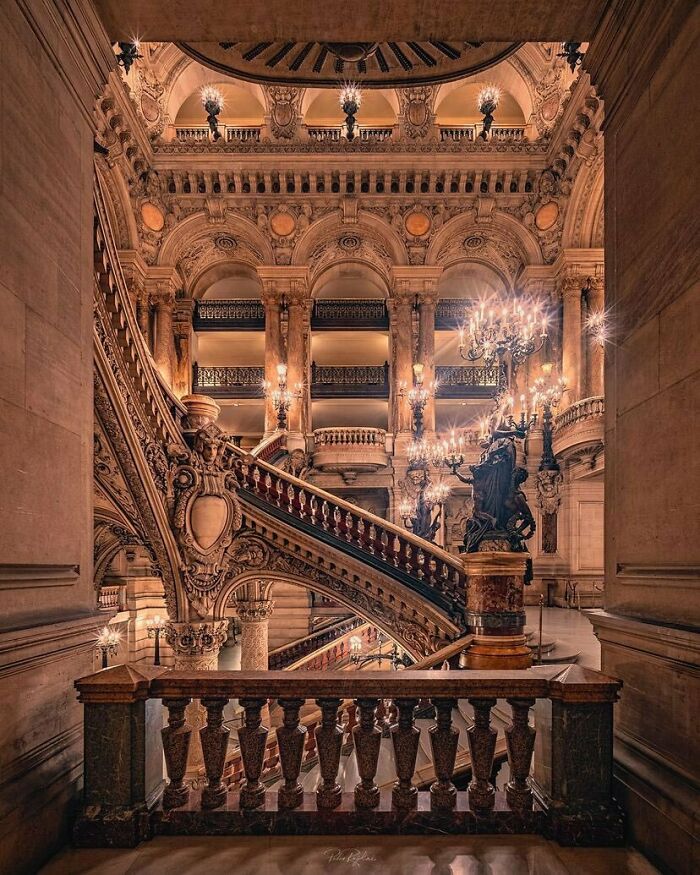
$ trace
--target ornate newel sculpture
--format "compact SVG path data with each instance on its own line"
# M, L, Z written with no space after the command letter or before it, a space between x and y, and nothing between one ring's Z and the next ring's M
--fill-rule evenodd
M464 657L464 667L474 669L517 669L530 667L532 659L525 637L524 586L531 578L531 560L525 543L535 532L535 522L521 487L528 475L527 470L517 464L515 438L524 436L516 429L494 431L478 464L470 466L471 478L459 477L466 482L471 482L473 489L473 513L467 524L463 550L463 563L469 582L467 593L466 614L468 627L474 638Z

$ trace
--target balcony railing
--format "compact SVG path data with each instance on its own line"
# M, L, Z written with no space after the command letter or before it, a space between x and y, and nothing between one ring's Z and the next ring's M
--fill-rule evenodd
M245 330L264 330L265 324L264 306L260 301L247 299L235 299L217 300L196 300L193 318L193 326L196 331Z
M250 366L200 366L196 362L193 366L193 392L209 395L214 398L250 398L263 397L264 367Z
M126 602L126 584L121 585L104 585L100 587L98 598L98 607L100 611L113 612L123 610Z
M308 127L307 131L309 138L317 142L331 142L335 143L340 142L345 139L345 125L338 126L324 126ZM393 131L393 127L366 127L361 125L357 127L357 135L360 141L372 141L383 142L389 139L392 135Z
M327 299L315 301L311 319L311 327L329 330L351 328L387 329L390 325L385 301L377 299Z
M586 447L595 450L594 458L602 448L604 439L605 399L601 395L578 400L557 415L554 421L553 448L555 453L559 455Z
M567 408L560 414L555 417L554 424L555 429L560 430L579 422L595 417L600 417L604 415L605 411L605 404L604 397L600 396L596 396L577 401Z
M505 386L506 376L505 367L453 366L438 366L435 370L437 385L436 397L441 398L491 398L501 386Z
M469 313L473 306L473 301L469 299L450 299L442 298L437 303L435 313L435 328L448 330L462 327L469 320Z
M314 441L313 466L319 470L342 474L346 482L354 480L358 473L372 473L388 465L389 460L386 450L386 432L382 429L367 427L330 427L315 430L313 434Z
M269 652L268 662L270 670L280 670L300 667L300 661L304 661L304 666L307 670L328 668L331 664L336 665L350 657L349 636L362 626L368 644L372 639L369 630L373 630L374 639L378 634L376 630L359 617L347 617L291 643ZM306 665L306 660L320 651L323 655L323 664L318 666ZM331 645L338 645L338 651L333 651Z
M550 666L518 671L235 672L162 670L116 666L75 682L84 708L84 803L73 832L78 846L129 847L154 834L237 834L262 831L271 834L351 833L370 829L385 833L543 833L565 844L614 844L622 841L624 820L612 796L613 707L620 685L615 679L578 666ZM284 714L284 730L275 733L285 781L278 791L269 791L261 780L270 728L262 724L261 713L268 699L277 699ZM238 699L244 710L243 725L237 730L244 779L239 790L229 790L223 779L230 732L223 724L223 710L232 699ZM344 731L338 716L345 699L354 701L357 716L351 734L360 780L352 793L343 794L337 780ZM437 716L428 734L436 778L429 791L419 791L414 778L422 728L415 718L418 700L430 700ZM502 792L492 784L496 739L492 711L500 698L509 703L512 719L505 732L510 778ZM300 721L300 708L315 701L321 713L313 734L321 779L315 792L304 792L299 780L310 734ZM377 718L380 705L399 715L390 732L396 779L391 791L380 792L376 782L382 732ZM202 787L190 787L185 778L193 733L199 732L206 776ZM472 779L467 791L458 791L453 782L458 744L465 734L470 751ZM474 722L464 730L453 723L453 708L465 698L473 710ZM197 698L206 711L206 724L197 730L188 723L187 706ZM164 756L168 782L162 780ZM169 714L163 728L163 705ZM529 724L534 705L534 727Z
M473 143L479 136L482 130L482 124L475 125L453 126L440 126L440 137L441 141L458 141L465 140ZM509 126L493 125L490 132L490 138L497 140L513 140L518 141L524 139L525 126Z
M311 369L311 398L318 398L359 397L374 398L389 398L389 366L387 362L380 366L320 366L313 363Z
M219 129L223 139L227 142L237 141L246 142L259 142L260 138L260 127L256 126L245 126L245 127L220 124ZM211 132L208 125L202 125L200 126L176 126L176 137L178 141L197 140L211 140Z

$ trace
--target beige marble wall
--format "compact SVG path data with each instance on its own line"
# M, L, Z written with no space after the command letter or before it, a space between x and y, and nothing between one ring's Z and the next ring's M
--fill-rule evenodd
M106 75L109 45L101 41L101 28L90 7L78 2L28 0L0 5L0 117L0 171L2 182L0 225L0 478L4 487L0 509L0 698L4 704L0 733L0 871L18 873L29 872L64 839L68 805L78 788L82 755L81 732L82 714L72 688L73 679L92 667L91 641L96 625L92 584L92 202L93 144L90 115L100 78Z
M700 313L697 205L693 181L697 179L697 100L691 106L687 97L696 92L700 6L681 0L652 0L630 13L630 3L613 2L588 55L589 71L605 102L605 204L606 304L614 316L614 337L606 359L606 613L592 620L602 642L602 669L622 678L625 684L617 711L618 784L630 812L631 837L666 870L682 873L697 871L697 815L698 758L690 751L691 736L697 735L700 604L700 514L697 509L700 486L696 428L700 411ZM678 106L688 110L679 124Z

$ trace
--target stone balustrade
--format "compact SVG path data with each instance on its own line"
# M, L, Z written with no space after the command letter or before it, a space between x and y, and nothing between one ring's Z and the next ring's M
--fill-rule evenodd
M98 607L100 611L111 612L115 612L124 609L126 593L126 584L122 585L104 585L100 587L98 597Z
M235 126L223 124L219 124L219 131L223 139L227 142L237 141L246 142L259 142L261 131L259 126ZM175 131L177 140L181 142L211 140L211 131L208 125L196 125L194 126L176 126Z
M604 433L605 399L601 396L595 396L576 401L555 417L554 421L553 450L557 456L561 456L586 446L602 448Z
M341 473L346 481L353 480L361 473L372 473L388 465L389 459L386 449L386 433L383 429L364 427L331 427L314 430L313 435L314 444L313 457L313 467L319 471Z
M457 141L466 140L473 143L481 134L482 128L481 124L474 125L454 126L440 126L440 141ZM509 140L520 141L525 138L525 126L504 126L495 124L491 127L490 134L490 139L494 139L500 141L505 141Z
M613 706L621 684L617 680L579 666L543 666L522 671L230 672L191 672L123 664L76 681L85 721L85 770L84 805L73 830L77 846L132 846L153 834L244 834L253 831L282 834L379 832L506 833L542 833L565 844L617 844L623 839L623 818L612 797ZM428 791L420 791L413 781L422 729L414 718L420 700L432 703L436 719L427 731L436 778ZM263 725L261 713L270 699L277 699L285 718L276 731L277 756L284 782L278 791L267 791L263 779L270 727ZM242 773L239 790L231 790L223 778L231 732L223 723L223 711L231 699L238 699L245 716L237 732ZM353 793L342 793L337 778L345 732L338 711L348 699L356 708L351 734L359 779ZM467 790L457 790L452 780L461 732L452 720L457 701L467 699L474 719L464 732L470 753L472 778ZM513 718L504 733L510 777L502 792L491 781L498 731L492 726L492 709L505 698ZM383 732L377 716L381 704L389 720L396 775L392 790L381 792L375 781ZM310 753L310 730L300 721L300 709L311 701L321 710L313 731L313 755L317 757L321 776L315 792L305 793L298 779ZM203 786L191 787L184 781L194 734L199 734L206 776ZM201 700L207 722L198 729L187 723L187 707L193 699ZM168 779L162 779L163 755ZM163 706L169 718L163 728Z
M373 628L367 624L359 617L346 617L294 641L270 651L268 657L268 665L271 670L279 670L286 669L292 666L297 667L304 660L311 655L315 655L320 650L335 644L342 644L354 634L356 630L362 627L363 631Z

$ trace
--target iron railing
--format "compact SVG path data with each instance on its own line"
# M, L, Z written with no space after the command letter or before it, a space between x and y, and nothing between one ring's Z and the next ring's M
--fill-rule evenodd
M242 398L263 397L264 367L252 366L200 366L196 362L193 366L193 392L208 395L215 398Z
M265 326L265 318L264 305L258 300L244 299L196 300L193 318L193 326L196 331L218 330L263 330Z
M314 302L311 323L312 328L339 329L350 327L355 329L360 328L385 329L389 327L388 314L385 301L378 299L322 299Z
M311 372L311 398L352 397L389 398L389 365L385 361L384 365L376 366L322 366L312 363Z

